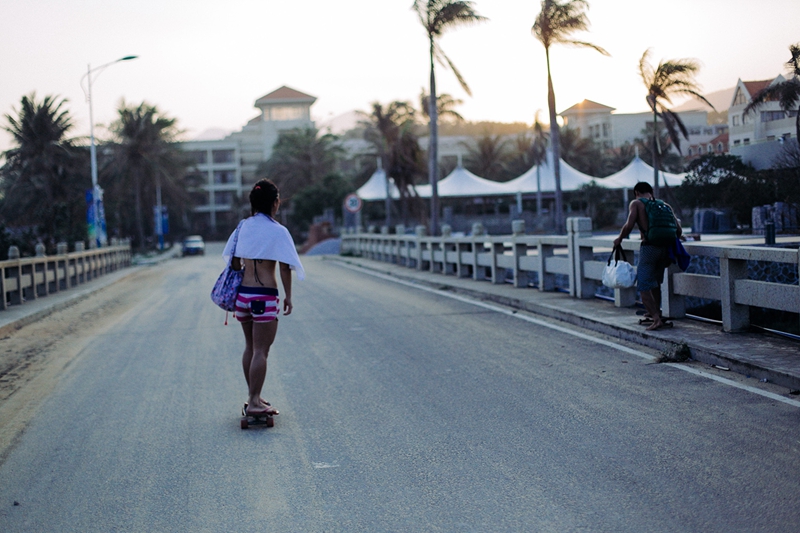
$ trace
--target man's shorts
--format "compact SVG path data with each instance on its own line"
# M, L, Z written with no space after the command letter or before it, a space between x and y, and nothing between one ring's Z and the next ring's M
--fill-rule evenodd
M646 244L642 244L640 248L639 261L637 267L637 287L639 291L646 291L659 288L664 278L664 272L669 263L668 248Z
M270 322L277 319L279 307L278 289L266 287L252 287L240 286L236 300L236 306L234 314L237 320L243 323L251 321L258 323Z

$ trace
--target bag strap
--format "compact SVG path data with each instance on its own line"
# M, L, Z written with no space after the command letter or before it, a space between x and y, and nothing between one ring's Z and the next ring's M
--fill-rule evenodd
M229 259L229 267L232 263L232 260L235 255L236 251L236 247L238 243L238 235L242 225L243 225L244 221L244 219L239 222L239 223L234 233L234 237L232 251L231 255Z
M607 266L610 266L612 258L614 259L615 265L621 260L625 262L629 262L625 253L624 249L622 249L621 244L613 248L611 253L607 262Z

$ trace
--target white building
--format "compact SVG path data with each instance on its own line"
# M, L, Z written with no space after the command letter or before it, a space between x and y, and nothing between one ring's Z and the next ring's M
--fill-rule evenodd
M652 113L648 112L625 114L613 114L614 108L589 100L585 100L560 113L564 121L564 128L576 129L581 138L590 138L606 149L618 148L627 142L633 144L637 138L643 138L647 124L652 122ZM682 140L681 146L707 143L727 130L727 125L708 125L708 112L702 110L694 110L677 113L689 132L689 138L685 145Z
M757 169L769 168L777 156L781 153L786 142L796 135L795 120L797 111L783 111L778 101L769 101L746 116L743 111L757 93L767 87L785 81L783 76L779 75L773 80L748 81L738 80L728 114L730 153L741 157L744 162L752 164Z
M281 132L296 129L314 128L309 109L317 98L284 86L256 100L255 107L259 109L258 115L252 119L239 131L235 132L220 140L190 141L181 144L182 149L189 152L195 164L195 170L192 175L194 188L191 192L196 201L196 218L194 222L198 232L216 232L218 228L224 230L240 215L236 206L247 203L247 195L255 180L256 168L271 157L273 147Z

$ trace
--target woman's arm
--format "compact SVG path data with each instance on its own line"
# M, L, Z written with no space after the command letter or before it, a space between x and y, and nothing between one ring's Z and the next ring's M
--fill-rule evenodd
M280 275L284 290L284 295L283 312L284 316L291 314L293 307L291 296L292 294L292 272L289 264L280 262L279 265Z

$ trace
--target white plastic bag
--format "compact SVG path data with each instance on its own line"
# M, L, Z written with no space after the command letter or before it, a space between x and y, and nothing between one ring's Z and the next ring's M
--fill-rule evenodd
M623 259L626 259L624 252L621 248L615 248L612 252L604 269L602 278L602 282L604 286L615 289L618 288L629 288L633 287L636 281L636 270L632 265Z

